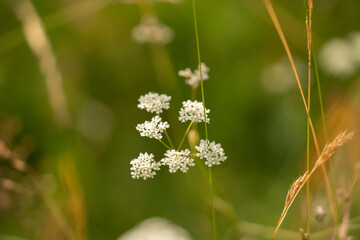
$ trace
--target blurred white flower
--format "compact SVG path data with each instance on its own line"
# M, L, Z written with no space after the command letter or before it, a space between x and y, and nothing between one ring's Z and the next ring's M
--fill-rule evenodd
M134 27L132 31L132 37L136 42L141 43L149 43L166 44L172 41L174 37L174 31L170 28L164 24L159 22L154 16L148 15L144 15L141 20L141 23Z
M215 165L221 165L219 164L227 159L225 155L224 151L220 144L216 144L214 141L210 143L208 140L201 139L200 142L199 146L194 147L198 150L197 156L201 159L205 158L206 160L205 164L209 167L211 167Z
M355 72L357 66L353 59L352 46L349 41L344 39L336 38L325 43L323 47L320 49L319 58L319 64L322 68L325 71L329 74L339 77L347 77L351 75Z
M138 130L139 131L141 136L149 137L150 138L161 139L162 137L161 133L163 133L169 126L168 122L163 122L161 121L162 119L158 116L154 116L151 121L145 121L144 123L136 125L136 130Z
M193 73L190 68L187 68L183 70L180 70L178 73L179 76L184 77L186 78L185 82L189 85L196 88L201 81L200 72L200 66L198 66L198 68ZM209 78L208 72L210 71L209 67L204 63L201 63L201 69L203 82L204 80L208 80Z
M161 161L162 165L166 165L169 166L169 171L170 173L174 173L178 171L179 170L185 173L189 170L189 167L195 166L194 160L193 159L189 157L190 151L191 150L186 149L181 151L171 150L167 150L165 154L165 159L164 157Z
M159 95L158 93L150 92L140 97L138 100L139 101L138 108L143 109L151 113L154 113L159 114L163 112L163 110L166 110L170 108L169 100L170 101L172 96L168 96L164 94Z
M179 119L182 122L188 121L197 122L205 122L204 112L203 103L201 102L188 100L187 102L183 101L183 107L180 109L179 114L180 114ZM208 109L206 109L206 121L208 124L210 120L207 114L211 111Z
M262 84L265 90L266 90L270 93L277 94L282 94L287 92L296 86L296 80L290 64L287 58L281 58L280 60L268 66L262 71L261 78ZM304 74L306 71L306 66L304 62L299 60L294 59L295 63L300 79L305 78Z
M132 178L137 179L142 178L145 180L148 178L153 178L156 174L156 170L160 170L160 163L155 162L153 154L144 153L140 153L139 157L135 159L134 159L129 163L132 165L130 169Z
M153 217L145 220L140 223L130 230L122 235L116 240L190 240L192 239L187 231L181 227L172 223L166 219L157 217Z

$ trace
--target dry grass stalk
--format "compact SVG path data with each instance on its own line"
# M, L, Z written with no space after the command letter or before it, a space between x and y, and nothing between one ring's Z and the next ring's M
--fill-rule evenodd
M70 113L67 106L67 102L63 86L63 79L56 60L49 38L47 37L44 25L35 8L29 0L18 0L12 2L15 14L21 22L26 41L36 57L37 57L40 67L40 69L44 76L48 92L49 100L57 123L62 127L70 125L71 121Z
M323 164L335 153L338 148L342 146L348 142L354 137L354 133L352 132L343 131L331 142L328 144L326 144L321 155L320 156L317 160L313 169L310 175L319 167Z
M308 100L307 104L308 108L307 127L307 171L310 171L310 138L309 127L311 99L311 63L312 41L312 16L313 4L312 0L308 0L308 14L306 17L307 42L308 54ZM310 196L309 191L310 193L310 181L308 181L307 184L306 206L307 232L310 233Z
M294 182L290 188L287 195L284 208L276 227L271 239L275 239L274 238L287 213L294 201L296 197L304 185L309 179L316 170L321 166L335 153L338 148L342 146L348 142L354 137L354 133L345 131L339 134L334 140L325 146L319 158L317 159L315 164L310 173L306 172L296 180Z
M299 76L296 69L293 58L280 24L276 14L270 1L271 0L263 0L263 1L276 29L281 40L290 62L297 82L303 102L307 115L311 130L314 141L315 146L318 156L320 156L320 151L316 135L310 115L308 103L307 105L305 98L300 82ZM329 201L333 219L335 225L337 224L338 218L337 210L335 202L333 198L333 193L327 173L326 169L324 165L322 165L322 170L326 187L327 195Z

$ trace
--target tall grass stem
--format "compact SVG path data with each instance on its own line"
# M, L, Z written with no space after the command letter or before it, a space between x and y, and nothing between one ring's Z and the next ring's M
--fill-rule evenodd
M198 59L200 77L201 83L200 81L201 87L202 101L203 105L204 117L205 131L206 139L208 142L208 136L207 119L206 115L205 98L203 83L202 68L201 63L201 59L199 41L198 26L197 22L197 18L195 0L192 0L193 15L194 19L194 24L196 39L196 43ZM210 195L211 201L212 220L213 232L213 240L217 240L216 222L214 210L214 206L213 201L214 203L214 192L212 180L212 175L211 168L209 168L209 181L211 196Z

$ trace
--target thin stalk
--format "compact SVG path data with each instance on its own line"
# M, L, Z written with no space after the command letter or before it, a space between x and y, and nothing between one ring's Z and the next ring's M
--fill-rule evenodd
M171 140L171 139L168 134L166 130L164 131L167 138L170 144L171 148L175 149L174 148L174 146Z
M312 0L308 0L308 4L306 20L307 39L308 57L308 100L307 104L308 108L307 125L307 170L309 173L310 169L310 124L309 117L310 119L311 93L311 61L312 41L311 43L312 37L311 35L312 31L312 14L313 4ZM307 184L306 193L306 217L307 233L310 234L310 180L308 180L306 186Z
M195 32L196 38L196 42L198 58L199 69L200 73L201 85L202 101L203 105L205 130L206 138L207 141L208 139L207 120L206 115L205 99L203 83L202 70L201 61L200 48L199 44L198 27L197 22L196 11L195 0L192 0L193 11L194 21Z
M310 233L310 179L309 179L306 185L306 221L307 233ZM309 173L310 169L310 133L309 118L307 121L307 170Z
M276 14L270 1L271 0L263 0L263 1L268 12L282 42L292 67L299 89L303 102L306 112L308 116L311 130L314 141L314 143L318 156L320 156L320 151L318 143L317 138L311 118L309 112L308 106L301 86L299 76L296 69L292 55L283 32ZM327 196L329 201L333 219L335 225L337 225L338 219L337 209L335 203L333 191L331 188L329 180L326 169L324 165L322 165L322 170L326 187Z
M177 150L178 152L180 150L185 139L189 131L190 130L193 123L192 121L188 126L188 128L186 130L180 143Z
M353 190L358 179L358 176L360 175L356 174L354 178L349 191L349 192L350 197Z
M157 140L164 145L168 150L172 150L172 148L171 148L165 143L160 139Z
M321 88L319 74L318 67L317 63L315 50L313 48L312 52L313 56L313 60L315 72L315 74L317 82L318 93L319 97L319 101L321 113L322 122L323 126L323 130L325 138L325 142L329 141L328 140L327 124L326 123L324 111L323 101Z
M215 219L214 200L214 193L213 189L212 174L211 167L209 167L209 176L210 192L210 201L211 207L212 219L212 223L214 239L217 239L216 222Z
M200 81L202 98L203 108L204 119L205 129L206 140L208 141L208 137L207 120L206 114L205 97L203 83L202 68L201 63L201 59L199 42L199 38L197 20L196 9L195 0L192 0L193 15L194 19L194 24L196 39L197 52L200 76ZM212 215L213 235L213 240L217 240L216 222L214 208L213 201L214 203L214 193L212 179L212 175L211 168L209 168L209 179L210 191L211 195L210 198Z
M328 142L328 133L324 110L322 93L321 88L320 80L319 75L318 67L317 63L315 50L313 48L312 52L313 56L313 60L317 85L319 100L321 115L322 122L324 135L325 139L325 142ZM332 181L332 185L333 189L335 188L334 185L334 176L332 166L332 159L329 159L329 166L330 176Z

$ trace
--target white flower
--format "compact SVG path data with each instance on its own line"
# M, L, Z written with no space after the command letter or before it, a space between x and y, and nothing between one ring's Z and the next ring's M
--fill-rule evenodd
M131 172L132 178L137 179L142 178L145 180L148 178L153 178L156 174L156 170L160 170L160 163L155 162L153 154L144 153L140 153L139 157L135 159L134 159L129 163L133 166L130 168Z
M179 121L183 122L187 121L198 122L205 122L204 113L203 103L201 102L195 101L193 102L189 100L187 102L183 101L183 108L181 108L179 112L180 116L179 117ZM210 120L207 114L211 111L208 109L206 109L206 121L208 124Z
M161 133L165 131L169 126L168 122L161 122L162 119L158 116L156 116L152 118L151 121L145 121L144 123L136 125L136 130L138 130L139 131L141 136L146 137L158 139L161 139L162 137Z
M169 100L170 101L172 96L168 96L164 94L159 95L158 93L150 92L140 97L138 100L139 101L138 108L143 109L151 113L154 113L159 114L163 112L163 110L166 110L170 108Z
M159 22L158 21L155 17L150 15L146 15L141 19L141 23L134 27L132 31L132 37L136 42L141 43L149 43L166 44L172 41L174 37L174 32L172 29L165 25Z
M158 217L153 217L147 219L136 225L136 226L129 230L116 240L192 240L191 236L186 230L179 226L173 223L166 219Z
M227 158L225 155L224 151L220 144L216 144L214 141L210 143L208 140L203 140L203 138L200 142L199 146L194 147L198 150L197 156L201 159L205 158L206 160L205 164L209 167L211 167L215 165L220 165L221 162L226 160Z
M190 68L186 68L185 70L181 70L178 72L179 76L184 77L186 78L185 83L193 87L197 87L200 82L201 82L200 72L200 68L198 65L198 67L193 73ZM209 77L208 73L210 69L204 64L206 63L201 63L201 67L202 77L203 81L209 79Z
M349 77L355 72L357 68L356 64L353 60L353 50L351 44L347 40L339 38L335 38L325 43L320 50L319 57L319 64L323 69L323 70L332 75L339 77Z
M188 157L190 153L190 150L186 149L181 151L180 152L175 150L167 150L165 154L165 159L164 157L161 161L162 165L168 165L169 167L169 171L170 173L174 173L178 170L183 171L181 172L186 172L188 171L190 166L195 166L194 159Z

